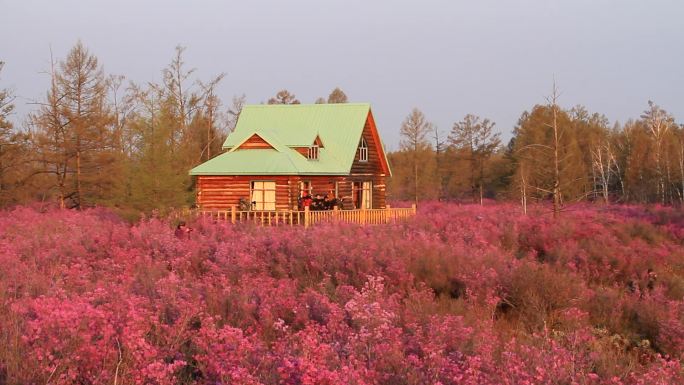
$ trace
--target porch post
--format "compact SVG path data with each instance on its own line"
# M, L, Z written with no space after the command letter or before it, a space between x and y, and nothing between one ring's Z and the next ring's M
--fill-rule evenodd
M386 204L386 208L384 214L384 222L386 223L390 223L391 221L391 206L388 204Z

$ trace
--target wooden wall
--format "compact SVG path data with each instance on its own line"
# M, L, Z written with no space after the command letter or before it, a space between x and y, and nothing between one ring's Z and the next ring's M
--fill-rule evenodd
M350 175L348 178L350 181L359 182L371 180L372 184L373 208L384 208L386 204L385 198L386 196L386 164L384 164L381 152L383 147L380 142L372 115L369 112L362 135L366 141L368 148L368 161L363 162L359 160L359 152L358 147L356 152Z
M293 209L289 204L291 197L290 195L291 185L290 177L286 176L198 176L196 185L197 193L196 201L198 206L205 209L228 209L232 206L238 206L241 197L249 201L250 197L250 181L276 181L276 210L282 210Z
M384 177L359 175L355 176L244 176L197 176L197 196L196 201L198 206L203 209L228 209L233 205L238 206L240 198L250 199L250 181L276 181L276 210L290 210L296 206L300 191L300 181L311 181L313 195L320 194L324 196L326 192L335 190L335 182L338 182L338 197L343 199L348 209L352 201L352 182L373 181L373 194L372 198L373 208L385 208L384 183Z

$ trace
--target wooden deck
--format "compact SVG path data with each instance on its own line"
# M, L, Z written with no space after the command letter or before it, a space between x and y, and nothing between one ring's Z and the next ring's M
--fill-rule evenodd
M252 223L263 226L302 226L307 227L323 223L351 223L365 225L394 223L415 216L417 207L413 204L410 208L402 208L368 209L344 210L338 210L312 211L307 208L303 210L249 211L240 211L234 206L229 210L197 210L197 215L228 221L232 223Z

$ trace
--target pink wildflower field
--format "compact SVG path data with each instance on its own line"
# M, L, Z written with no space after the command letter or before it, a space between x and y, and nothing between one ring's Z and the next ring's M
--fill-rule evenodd
M684 213L678 208L625 206L579 206L565 212L557 222L541 207L524 216L516 205L494 204L483 206L427 203L420 206L417 217L402 223L375 226L323 225L310 228L265 228L200 220L188 223L195 230L182 238L175 236L172 222L154 218L129 224L107 210L67 211L18 208L0 214L0 384L566 384L684 384Z

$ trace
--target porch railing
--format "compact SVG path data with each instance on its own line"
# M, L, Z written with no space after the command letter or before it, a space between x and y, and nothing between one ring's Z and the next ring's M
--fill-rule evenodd
M382 224L393 223L414 216L416 212L415 204L408 208L393 208L389 207L382 209L368 209L340 210L336 208L332 210L316 211L311 210L307 207L303 210L246 211L240 211L234 206L227 210L198 210L197 213L202 216L228 221L232 223L253 223L264 226L289 226L302 225L306 227L322 223L351 223L364 225L369 224Z

